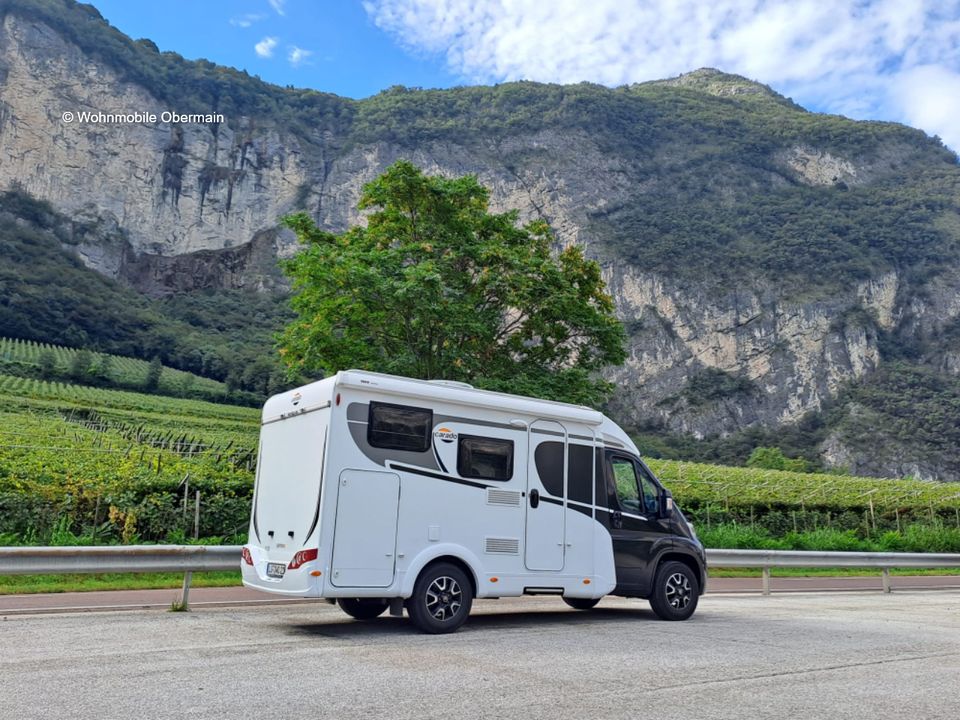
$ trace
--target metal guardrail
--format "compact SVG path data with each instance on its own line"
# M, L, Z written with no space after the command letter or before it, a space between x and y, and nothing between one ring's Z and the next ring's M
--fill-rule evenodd
M831 552L825 551L795 551L707 549L708 566L730 568L762 568L763 594L770 595L770 568L800 567L817 568L881 568L884 592L891 592L889 568L960 568L960 554L914 553Z
M241 546L165 545L119 545L117 546L0 547L0 575L33 574L173 572L191 572L239 569Z
M185 572L181 604L187 606L192 573L202 571L233 570L239 568L241 546L165 545L133 545L127 546L0 547L0 575L27 574L176 572ZM707 549L707 563L713 567L742 568L761 568L763 572L763 593L770 594L770 568L799 567L839 567L877 568L882 570L884 592L891 592L889 568L960 568L960 554L829 552Z
M189 593L193 572L239 569L241 546L165 545L130 545L124 546L4 547L0 547L0 575L98 573L184 572L184 580L179 604L185 609L189 606Z

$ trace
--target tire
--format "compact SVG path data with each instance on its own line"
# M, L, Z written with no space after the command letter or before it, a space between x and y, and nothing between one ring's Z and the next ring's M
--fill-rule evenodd
M466 620L472 607L473 591L470 580L464 571L459 567L450 563L437 563L424 569L418 578L411 597L407 602L407 609L411 620L418 629L425 633L433 634L448 633L457 630Z
M694 612L697 606L699 597L699 585L696 575L686 564L676 561L671 561L661 564L655 575L653 591L649 599L652 609L661 620L680 621L688 619Z
M367 620L375 618L379 616L387 609L388 605L385 600L378 598L339 598L337 602L343 611L354 618L360 620Z
M563 601L569 606L577 610L589 610L596 606L599 602L600 598L593 599L583 598L574 598L562 597Z

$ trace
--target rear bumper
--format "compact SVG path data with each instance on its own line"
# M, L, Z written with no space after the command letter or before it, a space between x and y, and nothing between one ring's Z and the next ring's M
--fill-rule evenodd
M244 547L249 551L253 561L252 566L241 559L241 573L244 586L264 592L293 597L320 597L321 576L312 576L311 572L318 571L319 561L310 561L295 569L287 569L281 579L266 576L267 562L278 562L278 559L270 559L264 549L258 546L249 544Z

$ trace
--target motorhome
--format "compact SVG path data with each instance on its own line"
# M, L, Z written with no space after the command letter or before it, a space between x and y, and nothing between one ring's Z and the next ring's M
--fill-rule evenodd
M326 599L357 619L373 619L387 610L401 616L404 608L417 628L430 633L453 632L467 619L473 599L552 594L578 610L589 610L608 594L648 599L659 618L680 621L692 616L707 579L703 547L670 495L644 463L629 436L602 413L585 407L481 390L460 382L415 380L352 369L271 398L264 405L248 543L243 547L241 566L245 586L282 595Z

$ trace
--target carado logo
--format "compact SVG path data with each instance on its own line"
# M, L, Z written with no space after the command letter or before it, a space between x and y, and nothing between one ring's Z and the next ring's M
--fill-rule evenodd
M446 427L440 427L435 431L434 436L438 439L445 443L453 443L457 438L457 433Z

